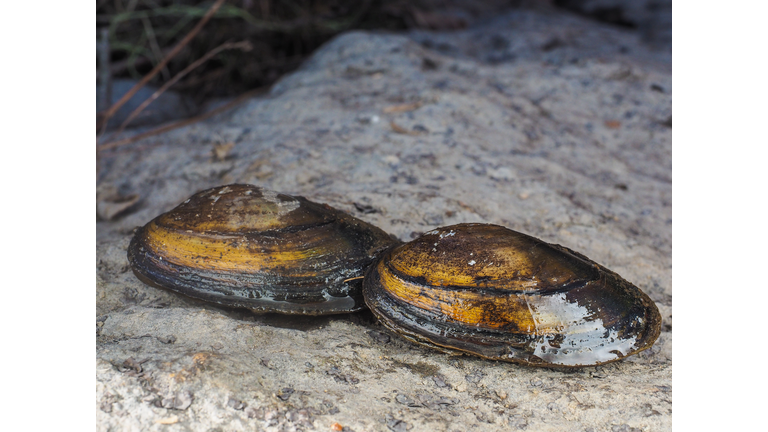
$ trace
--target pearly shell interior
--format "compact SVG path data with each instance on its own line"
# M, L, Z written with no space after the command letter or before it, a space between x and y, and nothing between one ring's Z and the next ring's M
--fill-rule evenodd
M491 359L540 366L572 367L597 365L615 361L649 348L660 334L661 318L657 307L645 293L613 272L575 252L499 226L484 224L461 224L436 229L415 240L388 251L370 268L364 281L364 296L369 307L385 326L409 339L447 352L460 351Z

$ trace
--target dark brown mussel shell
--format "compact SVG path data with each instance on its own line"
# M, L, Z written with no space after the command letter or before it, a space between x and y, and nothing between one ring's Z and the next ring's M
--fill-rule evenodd
M172 210L156 218L137 231L129 247L128 257L135 273L143 280L195 298L227 306L247 308L256 311L315 315L351 312L365 307L361 292L361 278L365 270L380 252L400 242L378 228L328 206L312 202L304 198L285 195L250 185L234 184L199 192Z
M480 224L462 224L435 229L415 240L386 252L367 272L363 287L366 303L385 326L411 340L447 352L460 351L486 358L536 366L559 367L593 366L615 361L649 348L660 334L661 316L654 302L639 289L616 274L578 253L496 225Z

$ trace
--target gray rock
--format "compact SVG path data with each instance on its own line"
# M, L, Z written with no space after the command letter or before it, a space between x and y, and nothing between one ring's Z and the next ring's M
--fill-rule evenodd
M572 16L517 11L459 32L388 35L357 32L341 35L321 48L300 70L282 80L267 97L254 99L231 113L101 155L100 182L141 197L138 206L119 219L97 222L97 430L110 430L328 430L334 422L355 431L500 430L667 430L671 428L671 125L671 68L668 55L645 47L640 36ZM410 343L380 326L369 312L324 318L281 317L219 308L140 283L129 269L125 253L133 230L205 187L242 181L331 204L406 240L441 223L480 222L500 224L581 252L635 283L656 301L666 325L654 348L618 363L572 371L525 367L466 356L452 356ZM235 143L226 159L215 158L213 147L228 142ZM158 423L176 419L175 427ZM555 36L564 43L548 45Z

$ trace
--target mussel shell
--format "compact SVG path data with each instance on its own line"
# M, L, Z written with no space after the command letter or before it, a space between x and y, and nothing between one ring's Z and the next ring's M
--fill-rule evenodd
M326 205L317 204L304 198L285 195L250 185L234 184L199 192L172 210L159 216L137 231L129 247L128 257L135 273L143 280L203 300L229 306L249 308L255 311L318 315L356 311L365 307L361 292L363 272L380 252L400 242L380 229Z
M435 229L415 240L386 252L367 272L363 287L366 303L385 326L409 339L447 352L460 351L486 358L537 366L572 367L597 365L615 361L650 347L660 334L661 318L657 307L646 294L616 274L578 253L496 225L480 224L462 224Z

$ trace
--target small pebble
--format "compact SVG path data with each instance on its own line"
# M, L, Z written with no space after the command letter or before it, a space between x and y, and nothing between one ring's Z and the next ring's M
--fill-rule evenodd
M155 423L165 425L169 425L177 423L179 419L176 415L169 417L155 420Z
M284 401L288 401L291 396L295 391L293 388L287 387L282 389L277 393L276 397Z
M235 409L236 410L243 410L246 406L246 405L243 401L237 400L239 399L230 398L227 405L231 408Z

